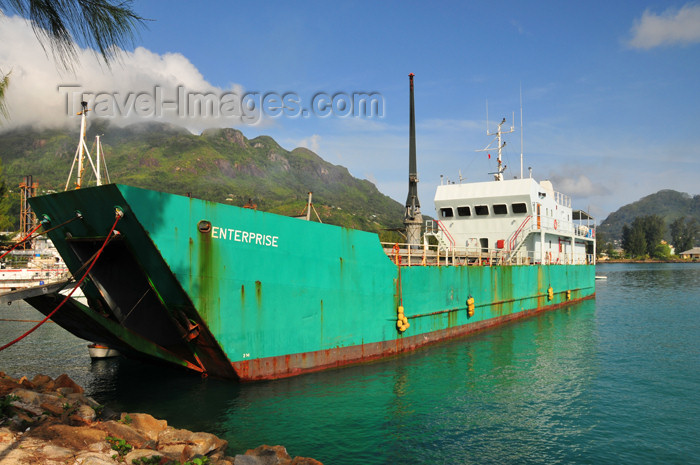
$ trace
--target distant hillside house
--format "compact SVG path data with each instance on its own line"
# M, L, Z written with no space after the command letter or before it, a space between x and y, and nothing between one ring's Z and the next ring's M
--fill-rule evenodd
M682 258L687 259L700 259L700 247L695 247L691 249L683 252L679 254Z

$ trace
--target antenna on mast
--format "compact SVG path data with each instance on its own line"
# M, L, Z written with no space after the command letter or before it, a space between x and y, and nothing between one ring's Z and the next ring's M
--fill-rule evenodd
M96 151L97 173L97 178L96 183L98 186L103 184L105 178L107 183L111 182L108 171L103 147L100 139L103 134L96 136ZM104 179L102 176L104 173ZM99 165L102 164L102 167Z
M523 137L523 115L522 92L522 84L520 84L520 109L521 137L520 135L521 141L520 166L520 179L523 179L523 152L524 148Z
M487 131L487 135L489 135L489 120L488 103L488 99L486 99L486 115Z
M496 136L496 138L483 149L475 151L480 152L487 151L494 148L490 146L495 141L497 141L497 146L496 148L498 152L497 161L497 171L489 174L494 174L494 179L497 181L503 181L503 173L507 166L502 164L502 149L507 143L501 139L503 134L509 134L514 132L514 126L513 124L508 132L503 132L501 128L505 123L507 118L503 118L501 122L498 125L496 132L492 133L487 132L487 136ZM488 116L487 118L487 128L488 126Z

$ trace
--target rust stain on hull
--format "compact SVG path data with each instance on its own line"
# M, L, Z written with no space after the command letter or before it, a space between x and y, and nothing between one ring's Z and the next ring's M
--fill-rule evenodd
M231 363L240 381L255 381L277 379L339 367L372 361L388 357L440 342L450 340L498 326L513 321L530 317L543 312L560 308L595 297L595 293L585 297L555 304L542 306L538 308L468 324L413 336L400 335L396 339L375 343L370 343L347 347L236 362Z

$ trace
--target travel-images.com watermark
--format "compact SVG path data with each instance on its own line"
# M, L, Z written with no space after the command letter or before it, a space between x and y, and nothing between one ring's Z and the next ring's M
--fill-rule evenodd
M191 92L181 85L169 92L156 85L152 91L126 92L90 92L77 85L60 85L58 91L65 94L66 115L74 115L82 110L80 101L86 101L91 111L98 117L121 117L160 118L164 117L193 118L225 118L251 125L259 122L263 116L271 118L287 117L291 118L328 117L376 119L384 117L384 97L376 92L318 92L306 101L295 92L248 92L241 94L234 92Z

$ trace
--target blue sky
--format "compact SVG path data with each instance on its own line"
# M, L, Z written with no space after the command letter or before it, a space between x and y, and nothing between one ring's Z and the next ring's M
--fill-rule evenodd
M664 188L700 195L696 180L700 170L700 2L638 1L548 2L447 2L431 6L424 2L209 2L205 1L133 2L134 10L149 20L134 44L111 69L99 65L87 50L73 73L58 70L20 18L4 18L0 27L0 70L12 69L14 79L8 99L13 117L6 127L29 123L79 125L65 108L67 99L56 87L70 84L88 92L125 92L145 86L162 86L167 94L181 84L191 91L296 94L305 107L315 94L377 93L382 99L382 116L266 116L253 125L214 117L176 120L196 132L208 126L236 126L249 138L262 134L273 136L286 150L305 145L330 162L345 166L357 177L372 180L380 190L403 204L407 187L408 122L408 72L415 73L419 195L425 212L433 215L432 198L441 174L452 180L484 181L496 166L481 150L492 140L486 134L486 104L488 100L490 130L505 116L511 125L514 112L516 132L507 137L506 178L520 175L520 88L523 102L525 171L531 165L535 179L552 179L555 189L571 195L577 208L589 209L600 221L619 207ZM18 103L40 98L47 110L41 116L24 111ZM116 124L146 119L115 114Z

